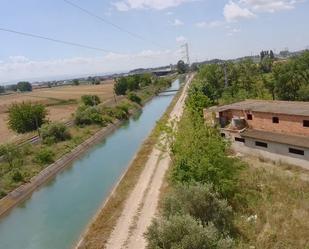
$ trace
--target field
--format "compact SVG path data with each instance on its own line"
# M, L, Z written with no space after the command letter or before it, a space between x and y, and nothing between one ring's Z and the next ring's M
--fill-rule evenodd
M49 112L48 119L54 121L67 121L71 119L73 114L76 109L81 96L87 94L94 94L99 96L102 102L113 102L114 97L113 92L114 81L105 81L98 85L63 86L53 88L37 89L27 93L16 93L9 95L0 96L0 131L1 135L0 139L0 143L9 142L13 142L22 139L32 134L22 135L18 135L7 128L7 111L9 106L13 103L19 103L24 101L28 101L45 104Z

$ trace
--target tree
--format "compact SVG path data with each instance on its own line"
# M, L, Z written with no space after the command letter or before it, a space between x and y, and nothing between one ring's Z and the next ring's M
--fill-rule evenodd
M90 106L81 105L77 110L75 114L75 124L80 125L87 125L96 124L104 126L106 123L103 118L102 116L96 107Z
M101 103L100 98L96 95L83 95L81 98L83 104L87 106L95 106Z
M42 139L44 143L50 144L61 141L64 141L71 138L71 136L67 128L67 126L62 123L50 123L48 124L43 124L41 128L40 129L40 134Z
M114 90L117 95L125 95L128 88L128 86L127 81L125 77L121 77L121 78L116 79L116 82L114 86Z
M74 79L72 83L73 83L74 86L78 86L80 83L78 79Z
M233 241L228 237L224 238L212 224L207 225L203 226L200 221L195 219L188 215L176 215L168 218L169 219L159 218L155 219L150 226L146 232L145 236L148 242L147 249L216 249L228 249L233 247Z
M19 82L17 85L17 90L22 91L20 92L32 91L32 85L28 82L22 81L24 82Z
M0 94L3 93L5 93L5 89L4 86L0 86Z
M177 70L179 74L181 74L186 73L187 69L187 67L184 61L183 60L179 60L177 64Z
M10 128L18 133L24 133L35 130L38 130L45 121L46 115L47 115L47 111L45 107L43 105L39 104L34 104L30 102L23 102L21 103L16 103L11 105L8 110L9 114L9 121L8 123Z

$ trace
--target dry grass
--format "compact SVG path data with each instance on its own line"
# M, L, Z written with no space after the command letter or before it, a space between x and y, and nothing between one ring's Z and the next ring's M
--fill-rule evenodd
M255 160L249 161L249 167L243 173L241 177L241 186L243 197L245 196L247 201L247 206L237 214L236 223L241 233L241 239L237 248L250 248L279 249L283 248L304 249L309 248L309 184L308 180L300 178L298 172L293 170L287 173L286 169L283 169L270 163L262 162ZM249 221L247 217L257 215L257 219ZM301 172L306 175L309 176L309 172Z
M116 223L122 212L126 199L135 186L153 148L156 144L159 136L160 130L160 125L157 125L153 130L148 138L144 142L135 157L128 169L126 173L119 184L114 193L108 200L105 206L100 212L93 223L90 226L84 238L84 243L80 245L79 249L103 249ZM178 93L174 98L172 102L159 122L166 123L169 114L179 98L180 94Z
M0 140L0 144L6 142L15 142L18 140L23 140L34 135L30 134L19 135L8 129L7 122L8 116L6 112L9 106L13 103L19 103L25 101L29 101L46 105L48 110L48 119L52 121L57 121L64 122L70 120L77 107L77 103L82 95L89 94L98 95L103 103L109 104L114 100L113 89L114 81L105 81L104 84L98 85L61 86L53 88L37 89L29 93L16 93L9 95L0 96L0 131L1 135ZM121 97L118 97L119 100Z

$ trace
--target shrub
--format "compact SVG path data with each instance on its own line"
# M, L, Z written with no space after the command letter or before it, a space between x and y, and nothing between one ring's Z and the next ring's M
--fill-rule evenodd
M35 157L34 161L40 164L41 165L49 164L54 162L54 154L52 150L48 148L42 148L42 149L38 151L35 155Z
M64 141L71 138L70 133L69 133L67 128L64 124L60 123L52 123L48 124L45 124L41 127L40 132L42 138L44 143L49 144L56 143L54 142Z
M233 243L229 237L223 239L222 237L215 227L211 224L203 226L199 221L188 215L175 215L177 216L172 216L167 219L161 218L154 220L145 235L148 242L147 249L157 249L161 248L168 249L225 249L232 248Z
M213 223L219 231L223 231L228 232L231 230L232 226L233 213L232 208L228 205L226 200L219 199L219 195L215 192L211 184L197 184L191 185L178 185L167 197L164 203L164 215L167 217L177 214L188 214L200 220L205 224Z
M19 133L24 133L38 129L45 122L45 118L47 114L47 112L44 106L40 104L33 104L30 102L24 102L22 103L17 104L12 104L9 108L8 113L9 111L9 121L8 123L10 128L15 131Z
M75 115L75 124L80 125L85 125L98 124L103 126L107 124L103 120L102 116L96 107L94 107L80 106L76 112Z
M142 101L140 97L136 94L132 92L131 91L128 95L128 99L132 101L133 102L138 103L136 104L141 104L141 100Z
M24 180L23 176L20 172L19 170L14 170L12 173L12 180L15 182L20 182Z
M101 103L99 102L101 102L99 97L96 95L83 95L81 98L83 104L87 106L95 106L99 104Z
M8 163L11 168L21 166L23 163L23 154L19 147L15 146L17 145L9 144L3 144L5 145L0 145L0 156L3 156L4 160Z

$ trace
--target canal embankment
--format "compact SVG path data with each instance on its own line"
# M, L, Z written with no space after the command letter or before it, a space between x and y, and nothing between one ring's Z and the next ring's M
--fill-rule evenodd
M137 196L141 197L146 194L144 193L146 188L151 190L148 185L148 181L153 180L153 187L159 187L154 185L160 185L160 180L165 173L166 168L168 164L160 170L159 174L155 175L161 154L160 150L156 148L159 138L162 134L161 125L167 123L171 116L175 117L176 116L170 113L174 113L175 106L179 105L179 100L183 105L185 96L182 88L176 95L163 116L142 145L127 169L113 189L109 196L102 206L98 213L94 217L83 234L77 245L75 247L76 249L97 248L105 248L106 244L114 229L124 209L127 209L126 214L130 213L135 214L135 209L130 208L128 209L125 208L128 202L137 207L140 203L135 196L131 201L127 200L134 190ZM125 225L121 227L131 226L131 223L126 220ZM143 179L143 183L138 183L141 178ZM175 108L179 111L179 106ZM148 167L146 163L150 164Z
M52 177L48 183L44 184L30 195L23 203L15 208L0 220L0 248L14 249L18 249L22 248L27 249L66 249L71 247L78 239L91 219L102 205L102 203L109 195L110 191L131 162L134 156L160 118L164 113L174 97L174 93L168 95L155 97L143 107L143 111L139 115L135 115L104 139L102 139L95 145L90 147L77 160L73 160L72 167L64 167L61 172ZM173 84L174 89L178 88L179 82L177 79Z

